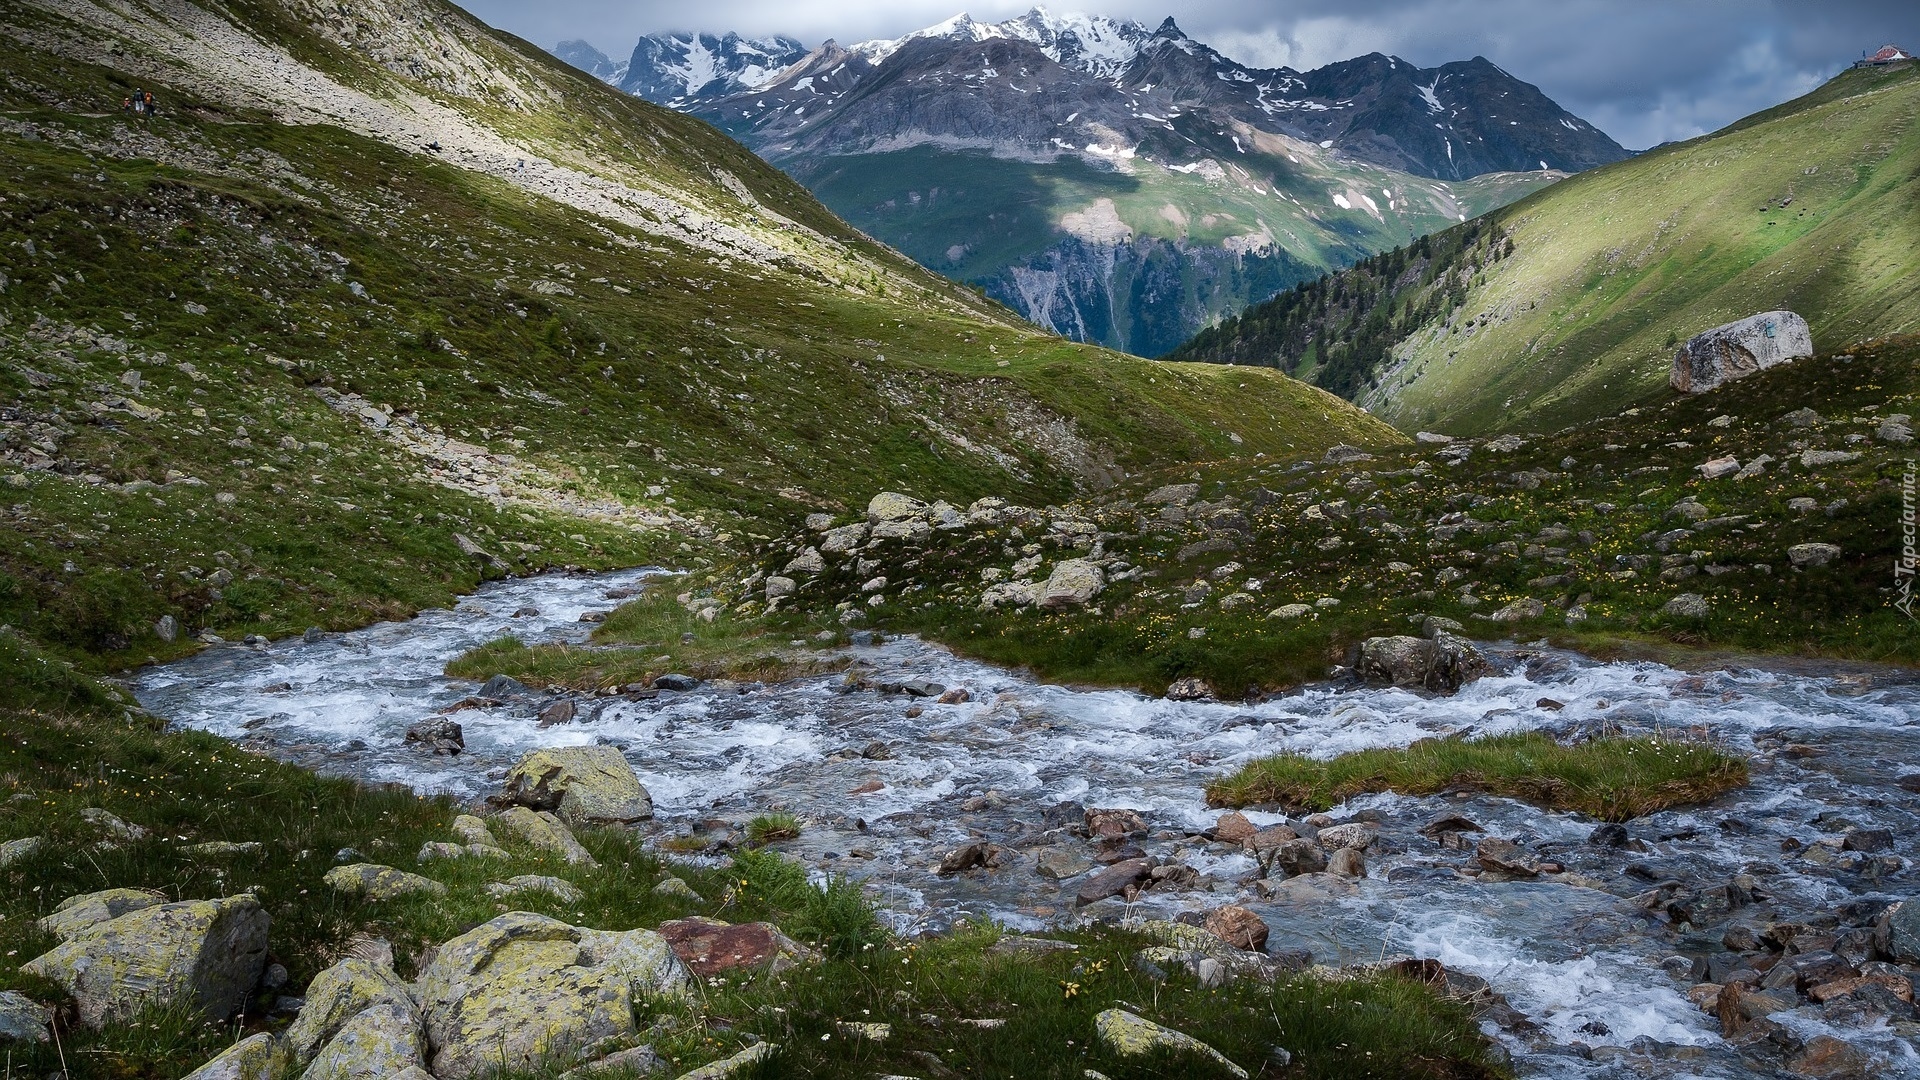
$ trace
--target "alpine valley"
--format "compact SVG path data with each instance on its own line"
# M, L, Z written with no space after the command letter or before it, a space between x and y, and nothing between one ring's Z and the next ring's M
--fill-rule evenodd
M1566 175L1628 156L1614 140L1482 57L1428 69L1376 53L1306 72L1248 67L1185 35L1170 18L1156 28L1100 16L1060 15L1037 8L1015 20L984 24L964 14L897 39L803 49L792 39L686 34L643 37L626 63L615 63L580 41L562 43L556 54L633 94L701 116L795 177L844 219L937 272L980 289L1042 326L1072 338L1152 357L1168 352L1202 327L1293 285L1513 201Z
M768 1077L1073 1080L1874 1080L1920 1076L1920 625L1913 619L1920 64L1892 46L1806 95L1701 138L1634 157L1483 60L1423 71L1381 55L1306 73L1244 69L1165 26L1033 15L845 47L733 36L649 39L624 63L572 46L565 61L442 0L0 0L0 1080L748 1080ZM1159 352L1201 319L1288 286L1159 360L1061 337L945 275L971 279L1080 335Z

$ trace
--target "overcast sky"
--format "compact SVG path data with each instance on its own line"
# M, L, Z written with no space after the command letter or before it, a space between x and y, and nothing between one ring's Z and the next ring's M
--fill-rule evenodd
M1133 18L1152 26L1171 14L1185 32L1244 64L1305 69L1377 50L1427 67L1482 54L1633 149L1701 134L1809 90L1862 53L1889 42L1920 50L1920 0L1183 0L1091 0L1049 4L1050 9ZM466 0L465 6L485 20L546 47L567 38L583 38L620 60L642 34L678 30L790 35L811 46L832 37L844 44L875 37L889 37L935 23L965 8L977 19L998 21L1030 9L1033 0L710 0L695 5L676 0Z

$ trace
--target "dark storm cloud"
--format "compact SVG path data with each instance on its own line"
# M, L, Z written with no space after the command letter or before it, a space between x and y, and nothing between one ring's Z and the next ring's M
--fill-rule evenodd
M1634 148L1697 135L1807 91L1866 51L1888 42L1920 49L1920 3L1910 0L1415 0L1076 0L1051 6L1131 18L1153 25L1171 14L1188 34L1247 64L1306 68L1378 50L1427 66L1482 54ZM812 45L832 36L845 43L872 37L893 36L939 21L964 6L981 20L1008 18L1029 9L1032 0L709 0L696 6L680 0L550 0L536 5L506 0L470 0L470 11L546 47L564 38L584 38L619 59L641 34L669 30L734 30L753 35L786 33Z

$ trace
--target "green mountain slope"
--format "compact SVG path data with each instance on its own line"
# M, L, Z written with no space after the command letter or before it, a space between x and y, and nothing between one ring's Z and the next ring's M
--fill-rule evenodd
M1261 134L1255 154L1224 154L1175 170L1153 162L1125 162L1106 170L1069 158L1041 164L933 147L782 163L845 219L914 258L1067 335L1145 356L1162 356L1186 340L1196 325L1227 316L1292 286L1514 200L1561 178L1560 172L1498 173L1451 183L1335 158L1316 147Z
M1757 311L1788 307L1806 316L1822 349L1920 327L1920 64L1889 69L1849 71L1813 93L1719 132L1577 176L1407 251L1381 256L1207 330L1174 354L1178 358L1275 365L1361 402L1399 428L1477 432L1504 428L1552 428L1662 395L1674 346L1696 332Z
M193 632L284 634L313 623L339 627L442 602L483 576L547 566L697 560L811 509L838 507L845 492L898 484L963 499L994 490L1047 500L1176 461L1313 454L1336 442L1392 442L1391 430L1334 398L1276 375L1151 363L1057 340L849 229L792 182L703 124L621 95L442 4L401 0L339 8L293 1L170 8L167 19L123 21L87 4L0 8L0 493L0 619L71 655L131 660L185 650ZM135 87L154 89L163 111L146 121L116 108Z

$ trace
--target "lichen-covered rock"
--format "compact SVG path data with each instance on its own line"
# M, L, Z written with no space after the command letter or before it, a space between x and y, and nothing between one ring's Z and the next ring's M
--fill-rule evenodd
M23 966L21 971L57 982L75 998L82 1022L92 1027L126 1019L147 1006L171 1004L193 1006L212 1018L225 1018L242 1005L264 970L271 919L252 895L243 894L223 899L169 903L134 911L85 929L51 951Z
M392 1005L411 1010L416 1008L410 989L389 967L365 959L348 958L324 970L311 981L305 995L305 1004L284 1037L294 1062L304 1065L355 1016L375 1005Z
M442 1080L457 1080L504 1069L524 1069L549 1056L576 1051L610 1038L634 1033L634 1002L648 997L685 995L692 980L662 937L648 930L600 933L531 913L512 911L442 945L420 978L419 987L428 1043L433 1049L431 1072Z
M118 888L69 897L57 905L54 912L37 920L35 925L38 929L65 941L92 927L132 912L156 906L164 902L164 896L142 889Z
M385 901L417 893L444 895L448 892L445 885L426 877L379 864L358 863L333 867L323 877L323 883L336 890L350 896L357 896L376 901Z
M314 1058L303 1075L303 1080L384 1080L409 1069L422 1067L425 1049L418 1015L410 1004L384 1002L372 1005L350 1018Z
M1197 1055L1216 1064L1234 1076L1245 1080L1249 1074L1214 1048L1188 1035L1154 1023L1124 1009L1112 1008L1095 1015L1096 1034L1110 1051L1121 1057L1138 1057L1162 1050Z
M703 899L687 882L676 876L669 875L656 884L651 891L656 895L698 903Z
M452 831L466 844L497 848L499 844L484 820L474 815L463 814L456 816L451 826Z
M129 823L108 811L98 808L88 808L80 811L81 818L115 839L129 841L144 840L150 833L145 827Z
M1522 598L1513 601L1491 614L1489 618L1497 622L1520 622L1541 618L1546 608L1542 601L1532 598Z
M501 882L488 883L484 888L488 894L497 898L505 898L516 894L528 892L545 892L565 903L576 903L583 895L575 885L561 878L539 875L518 875Z
M599 864L579 843L565 823L550 812L537 812L516 805L502 813L497 820L509 833L533 847L559 855L569 864L596 868Z
M283 1054L270 1033L260 1032L239 1041L185 1077L184 1080L269 1080L283 1074Z
M927 511L927 504L910 496L895 492L881 492L871 498L867 511L868 520L874 525L923 517Z
M1810 330L1804 319L1791 311L1780 310L1758 314L1711 329L1688 340L1675 354L1669 383L1681 393L1701 393L1772 366L1814 355Z
M662 1070L664 1064L658 1053L650 1046L643 1045L622 1050L562 1073L559 1080L588 1080L592 1078L613 1075L648 1075Z
M29 1042L45 1042L49 1036L50 1010L17 991L0 991L0 1043L12 1041Z
M653 817L651 797L622 753L610 745L537 749L528 753L507 773L503 800L535 810L555 812L562 820L574 825L632 823Z
M0 843L0 870L24 860L37 853L45 844L45 838L38 836L31 836Z
M1663 614L1684 618L1706 618L1712 609L1709 603L1702 595L1694 593L1683 593L1669 600L1661 609Z
M182 852L191 856L204 859L223 858L256 855L262 850L263 845L257 841L209 841L183 846Z
M822 538L818 547L821 552L829 554L843 554L858 548L866 539L869 526L865 523L856 523L828 530Z
M1084 606L1103 591L1106 583L1104 574L1099 566L1085 559L1068 559L1057 563L1039 592L1038 606L1050 610Z
M678 1080L727 1080L755 1069L763 1063L772 1059L779 1049L776 1043L758 1043L729 1057L683 1074Z

